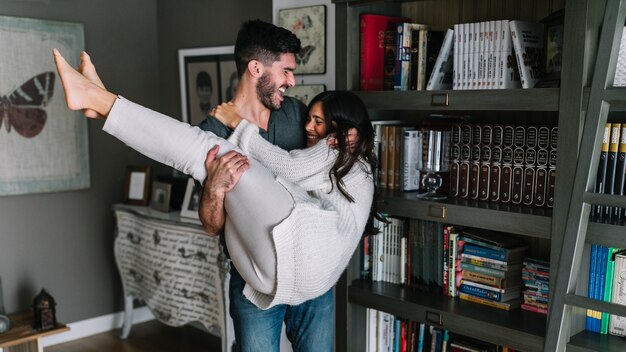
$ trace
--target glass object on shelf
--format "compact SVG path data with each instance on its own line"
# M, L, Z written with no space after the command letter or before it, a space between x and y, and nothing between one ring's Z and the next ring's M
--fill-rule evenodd
M447 198L447 196L436 192L443 184L441 173L449 172L450 162L449 158L450 152L450 131L446 131L429 129L422 132L423 149L422 156L422 171L424 175L422 179L422 184L426 191L417 195L418 199L431 200L442 200Z

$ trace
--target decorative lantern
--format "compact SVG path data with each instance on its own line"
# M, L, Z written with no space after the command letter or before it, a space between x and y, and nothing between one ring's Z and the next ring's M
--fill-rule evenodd
M55 328L56 324L55 308L56 304L52 296L43 288L40 293L35 297L33 304L34 319L33 324L34 329L41 330L45 330Z

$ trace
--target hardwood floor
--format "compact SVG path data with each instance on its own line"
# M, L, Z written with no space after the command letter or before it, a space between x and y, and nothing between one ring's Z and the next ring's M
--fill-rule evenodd
M120 329L45 348L43 352L177 352L181 351L190 352L221 352L221 339L190 326L176 328L168 326L155 320L134 325L128 338L124 340L119 338Z

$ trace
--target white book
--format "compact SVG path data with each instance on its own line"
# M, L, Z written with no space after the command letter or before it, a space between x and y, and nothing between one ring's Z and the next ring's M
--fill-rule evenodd
M366 352L377 352L377 315L378 311L372 308L366 308L366 313L367 317L366 326L367 335L366 344Z
M461 75L462 75L461 79L462 87L461 89L466 90L470 84L469 56L469 52L468 41L470 33L470 27L467 23L461 25L462 43L462 56L461 61L462 59Z
M426 90L440 90L453 89L454 80L453 78L454 70L453 66L454 62L454 41L455 37L453 29L447 29L446 33L443 40L441 48L438 54L437 58L427 85Z
M456 90L460 89L461 85L460 60L461 60L460 55L462 49L461 40L461 24L455 24L453 28L453 37L454 41L453 46L453 85L452 89Z
M486 50L488 48L487 37L487 33L488 25L484 22L479 22L478 45L478 74L477 89L486 89L486 76L487 68L486 59L487 55Z
M488 21L488 46L487 53L488 57L487 60L488 64L487 85L487 89L495 89L495 65L496 67L495 60L496 55L495 52L495 39L496 21Z
M614 82L613 86L617 87L621 87L626 86L626 26L622 33L621 42L619 50L617 62Z
M502 37L502 21L500 20L495 21L494 40L494 80L493 89L500 89L501 74L502 70L501 69L501 62L500 57L501 59Z
M521 85L518 68L516 61L510 29L509 20L502 20L502 42L500 62L501 72L501 79L499 88L502 89L521 88Z
M611 302L617 304L626 305L626 253L617 253L615 257L612 295ZM620 336L626 336L626 317L623 317L615 315L610 315L609 333Z
M402 186L403 191L413 191L418 190L420 185L421 151L421 132L416 130L406 131L405 130L403 138L403 188Z
M542 23L514 20L509 23L520 76L521 80L522 88L533 88L538 81L542 78L542 65L544 58L543 52L544 42L544 26Z
M473 61L474 51L473 41L474 37L474 28L473 23L464 23L465 31L464 54L466 65L466 80L465 84L464 89L473 89L474 79L475 78L473 69L474 59Z
M401 250L400 255L401 260L400 261L400 284L406 284L407 279L406 268L408 259L407 258L407 237L402 235L400 245L401 243L400 250Z

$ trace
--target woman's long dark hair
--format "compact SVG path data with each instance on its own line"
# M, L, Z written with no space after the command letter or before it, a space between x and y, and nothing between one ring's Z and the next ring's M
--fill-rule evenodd
M374 182L375 171L378 166L378 162L373 149L374 143L374 132L367 109L361 99L351 92L347 91L326 91L315 96L309 104L309 108L318 102L322 103L322 109L328 128L327 133L334 133L337 140L337 158L329 173L332 187L336 187L350 202L354 202L354 198L346 191L343 179L356 163L363 163L362 167L372 175L372 182ZM363 235L375 234L379 231L373 226L373 219L385 220L377 213L377 199L375 190L369 218ZM358 133L358 138L352 152L348 149L346 142L348 131L354 127Z

